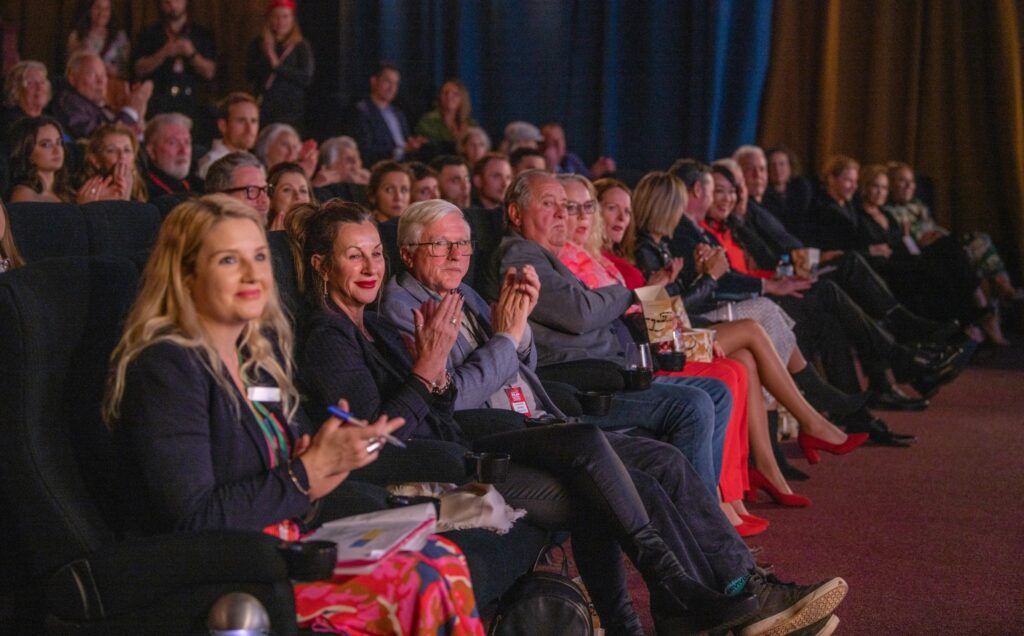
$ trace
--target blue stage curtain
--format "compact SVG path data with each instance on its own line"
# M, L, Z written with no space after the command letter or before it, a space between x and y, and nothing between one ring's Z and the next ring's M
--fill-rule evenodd
M367 79L379 59L391 61L404 71L399 100L412 121L433 106L437 90L446 77L461 77L472 94L474 115L498 144L505 124L518 118L540 125L551 120L564 123L571 149L589 161L604 153L615 157L621 166L639 169L665 168L678 158L688 156L707 160L730 153L738 144L754 142L769 56L772 0L645 0L518 0L345 0L335 5L350 21L335 53L348 76L337 78L337 93L354 101L367 93Z

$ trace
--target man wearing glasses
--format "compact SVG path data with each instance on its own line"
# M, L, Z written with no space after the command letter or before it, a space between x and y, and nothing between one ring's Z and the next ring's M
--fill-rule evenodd
M271 189L266 180L266 172L261 162L253 155L247 152L232 152L212 164L208 170L205 185L206 193L223 193L236 198L255 210L266 220L269 213Z

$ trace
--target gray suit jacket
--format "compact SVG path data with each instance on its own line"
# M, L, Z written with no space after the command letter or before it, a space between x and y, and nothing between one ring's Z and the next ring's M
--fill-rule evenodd
M507 409L507 404L493 404L490 399L495 392L520 373L544 410L553 415L565 417L550 399L533 370L536 363L536 354L531 331L528 327L518 349L511 338L503 334L494 334L491 325L491 313L487 303L469 286L461 284L459 288L465 299L464 311L473 314L488 337L486 344L474 349L464 335L460 334L448 358L449 372L457 389L455 409L498 408ZM432 294L407 271L402 271L386 284L380 312L404 333L413 334L413 308L419 308Z
M510 267L520 268L528 263L536 269L541 285L539 302L530 317L538 353L538 364L544 365L562 362L597 358L622 363L622 346L616 333L617 328L626 329L618 320L633 302L633 292L620 284L590 290L554 255L537 243L526 239L512 230L503 238L498 250L501 278Z

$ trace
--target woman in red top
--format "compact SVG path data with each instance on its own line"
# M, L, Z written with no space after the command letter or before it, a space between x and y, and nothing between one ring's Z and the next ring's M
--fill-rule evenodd
M731 269L748 275L771 279L775 276L773 271L757 269L755 264L747 257L747 253L734 236L730 219L740 197L741 185L737 182L735 174L726 165L716 164L711 167L713 180L712 203L701 226L718 239L725 251Z

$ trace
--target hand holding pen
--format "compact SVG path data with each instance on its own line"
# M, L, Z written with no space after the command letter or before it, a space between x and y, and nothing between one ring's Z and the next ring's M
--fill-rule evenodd
M370 425L366 421L355 417L348 411L334 405L330 405L327 410L332 415L336 416L345 422L361 428L364 428ZM394 436L389 433L384 433L381 437L371 442L367 448L367 452L376 452L382 445L382 440L400 448L406 448L406 444Z

